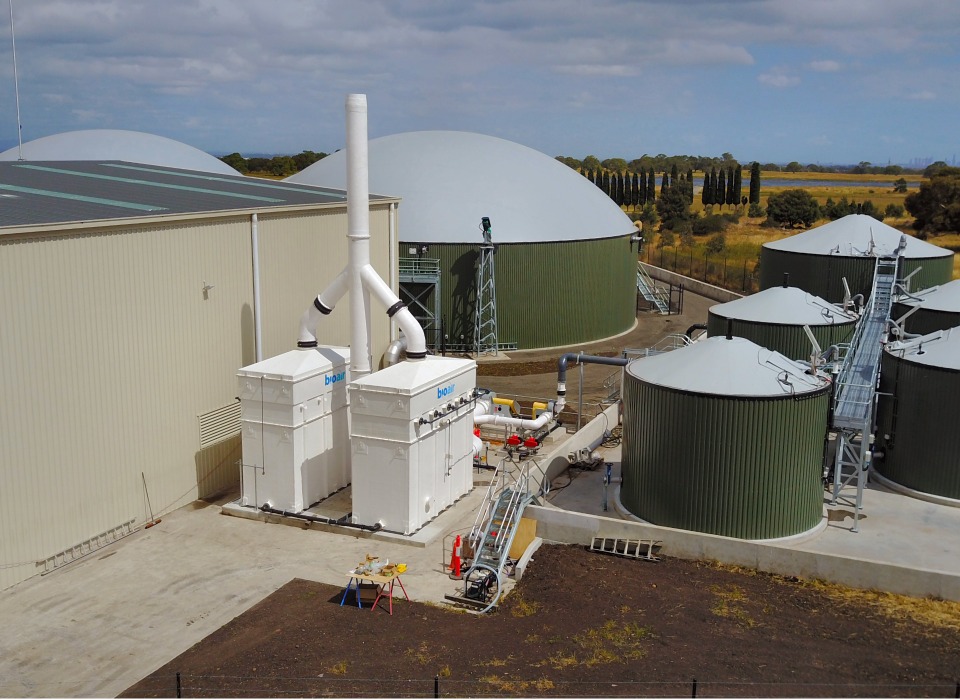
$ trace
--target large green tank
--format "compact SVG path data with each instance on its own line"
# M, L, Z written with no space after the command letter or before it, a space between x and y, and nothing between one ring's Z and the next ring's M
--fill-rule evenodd
M924 288L948 282L952 278L953 251L929 244L866 215L852 214L824 225L778 241L766 243L762 246L760 262L760 288L766 289L780 284L784 273L790 273L791 284L834 303L842 301L845 293L842 281L845 277L853 295L861 294L866 298L871 293L876 255L893 255L905 235L906 246L901 274L906 275L919 269L912 279L913 288Z
M623 393L622 485L620 495L623 506L641 519L659 525L752 540L780 538L807 532L821 523L823 506L822 469L831 386L826 376L808 374L801 365L745 339L716 336L670 352L633 361L626 368Z
M945 284L912 293L913 298L902 297L894 304L893 317L896 321L912 310L917 309L904 320L904 330L908 333L922 335L949 328L960 326L960 280L954 280Z
M707 336L725 335L729 331L735 336L745 338L763 347L780 353L794 360L808 360L812 352L812 346L804 330L805 325L809 327L821 349L825 350L832 345L848 342L855 328L857 317L841 308L796 287L781 286L767 289L743 298L711 307L708 313Z
M960 413L954 408L960 395L960 326L901 342L888 344L882 358L876 441L878 455L873 464L875 471L882 477L909 490L960 502Z

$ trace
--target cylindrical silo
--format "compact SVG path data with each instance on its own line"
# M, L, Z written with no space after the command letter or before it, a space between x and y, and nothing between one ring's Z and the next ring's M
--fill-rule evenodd
M812 346L803 327L809 326L821 349L825 350L832 345L848 342L854 330L857 318L854 314L795 287L781 286L767 289L746 297L711 307L708 313L707 330L708 336L724 335L729 331L735 336L745 338L763 347L780 353L794 360L807 360L812 352Z
M888 343L882 358L877 430L875 445L882 457L875 459L874 468L881 476L896 484L917 492L960 502L960 413L954 407L960 394L960 326L902 342Z
M904 329L907 333L922 335L949 328L960 326L960 280L954 280L942 285L911 293L912 298L903 296L894 304L893 317L896 321L915 308L916 310L904 320Z
M779 285L784 273L789 273L791 283L810 293L832 302L840 302L844 296L842 279L846 278L852 294L867 297L871 293L876 256L894 255L904 233L867 215L852 214L829 223L781 240L766 243L762 246L760 264L760 288L765 289ZM945 283L952 278L953 252L907 235L901 274L906 275L919 269L912 279L912 288L923 288Z
M716 336L670 352L636 360L627 366L624 383L621 503L636 516L653 524L747 539L771 539L801 534L817 526L822 516L822 469L831 385L824 375L810 375L801 365L743 338Z

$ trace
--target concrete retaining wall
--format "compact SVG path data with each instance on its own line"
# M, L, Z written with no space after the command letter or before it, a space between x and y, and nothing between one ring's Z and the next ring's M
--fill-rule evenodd
M800 550L765 544L561 510L552 507L528 506L523 516L537 520L537 536L546 541L569 544L589 545L594 537L630 539L650 539L662 541L664 555L687 559L717 561L781 575L823 580L857 588L880 590L907 595L960 601L960 578L941 571L913 569L884 563Z
M683 285L684 289L699 295L723 303L744 297L743 295L661 268L645 263L640 263L651 278L659 282L676 286Z

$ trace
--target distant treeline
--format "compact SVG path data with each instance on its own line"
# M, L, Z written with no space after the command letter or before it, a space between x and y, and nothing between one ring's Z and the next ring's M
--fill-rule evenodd
M622 158L611 158L601 161L595 156L589 155L581 160L567 156L556 156L557 160L578 171L643 172L653 170L658 173L670 172L675 168L681 172L689 171L706 173L712 169L725 170L733 166L738 161L729 153L723 153L721 157L713 157L682 155L672 156L661 154L654 156L647 155L628 161ZM784 165L775 163L760 164L761 171L797 173L801 172L899 175L904 174L927 174L928 170L939 168L948 165L942 161L938 161L923 170L905 168L899 165L875 165L866 161L850 166L805 164L794 161Z
M322 152L318 153L306 150L294 156L278 155L270 158L256 157L246 158L236 152L222 157L219 159L242 174L266 174L279 177L285 177L297 173L330 154Z

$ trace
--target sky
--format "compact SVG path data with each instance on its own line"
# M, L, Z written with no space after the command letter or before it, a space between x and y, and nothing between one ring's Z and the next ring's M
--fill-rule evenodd
M720 156L727 151L742 162L911 164L915 159L952 161L960 151L960 2L956 0L154 0L0 0L0 151L18 143L10 15L13 10L23 141L82 128L130 129L165 136L215 154L294 154L306 150L331 152L344 146L344 97L349 93L367 93L370 137L427 129L471 131L509 139L551 155L637 158L645 154Z

